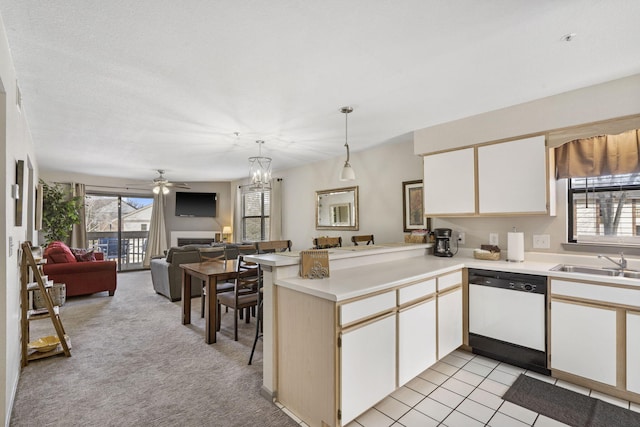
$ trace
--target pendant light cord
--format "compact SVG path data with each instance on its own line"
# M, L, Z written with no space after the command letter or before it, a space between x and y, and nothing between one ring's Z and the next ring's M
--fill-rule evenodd
M352 112L353 108L349 106L346 106L341 108L341 112L345 114L345 145L347 153L347 157L346 162L347 166L349 164L350 156L350 152L348 142L348 114Z
M345 145L347 153L346 163L347 162L348 163L350 159L350 152L348 142L348 113L351 111L345 111Z

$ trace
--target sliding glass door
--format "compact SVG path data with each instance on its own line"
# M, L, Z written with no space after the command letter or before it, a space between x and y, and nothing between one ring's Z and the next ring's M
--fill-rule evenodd
M99 248L104 254L104 258L118 262L118 271L137 270L142 269L147 241L152 208L153 198L149 197L136 197L117 195L87 194L85 198L86 228L89 247Z

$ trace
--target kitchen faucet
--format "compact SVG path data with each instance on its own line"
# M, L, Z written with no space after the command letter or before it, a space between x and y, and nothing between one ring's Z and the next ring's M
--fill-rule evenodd
M624 257L624 255L621 251L620 256L621 257L619 261L616 261L607 256L605 256L601 254L598 255L598 258L604 258L608 260L617 265L619 270L624 271L627 267L627 261Z

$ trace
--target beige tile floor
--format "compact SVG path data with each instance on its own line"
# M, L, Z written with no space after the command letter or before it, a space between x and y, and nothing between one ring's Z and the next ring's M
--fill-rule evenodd
M524 426L547 427L566 426L564 424L506 401L501 398L521 372L544 381L582 393L628 409L640 412L640 405L626 401L559 380L470 353L457 350L446 357L380 402L374 407L350 423L347 427L426 427L434 426L459 427L489 426L494 427L515 427ZM283 408L281 408L303 426L307 426Z

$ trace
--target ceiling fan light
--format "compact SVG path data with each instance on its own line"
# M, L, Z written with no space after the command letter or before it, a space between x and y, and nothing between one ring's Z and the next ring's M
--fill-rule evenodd
M152 190L152 191L154 194L158 194L161 192L165 195L169 194L170 191L168 187L164 185L156 185Z

